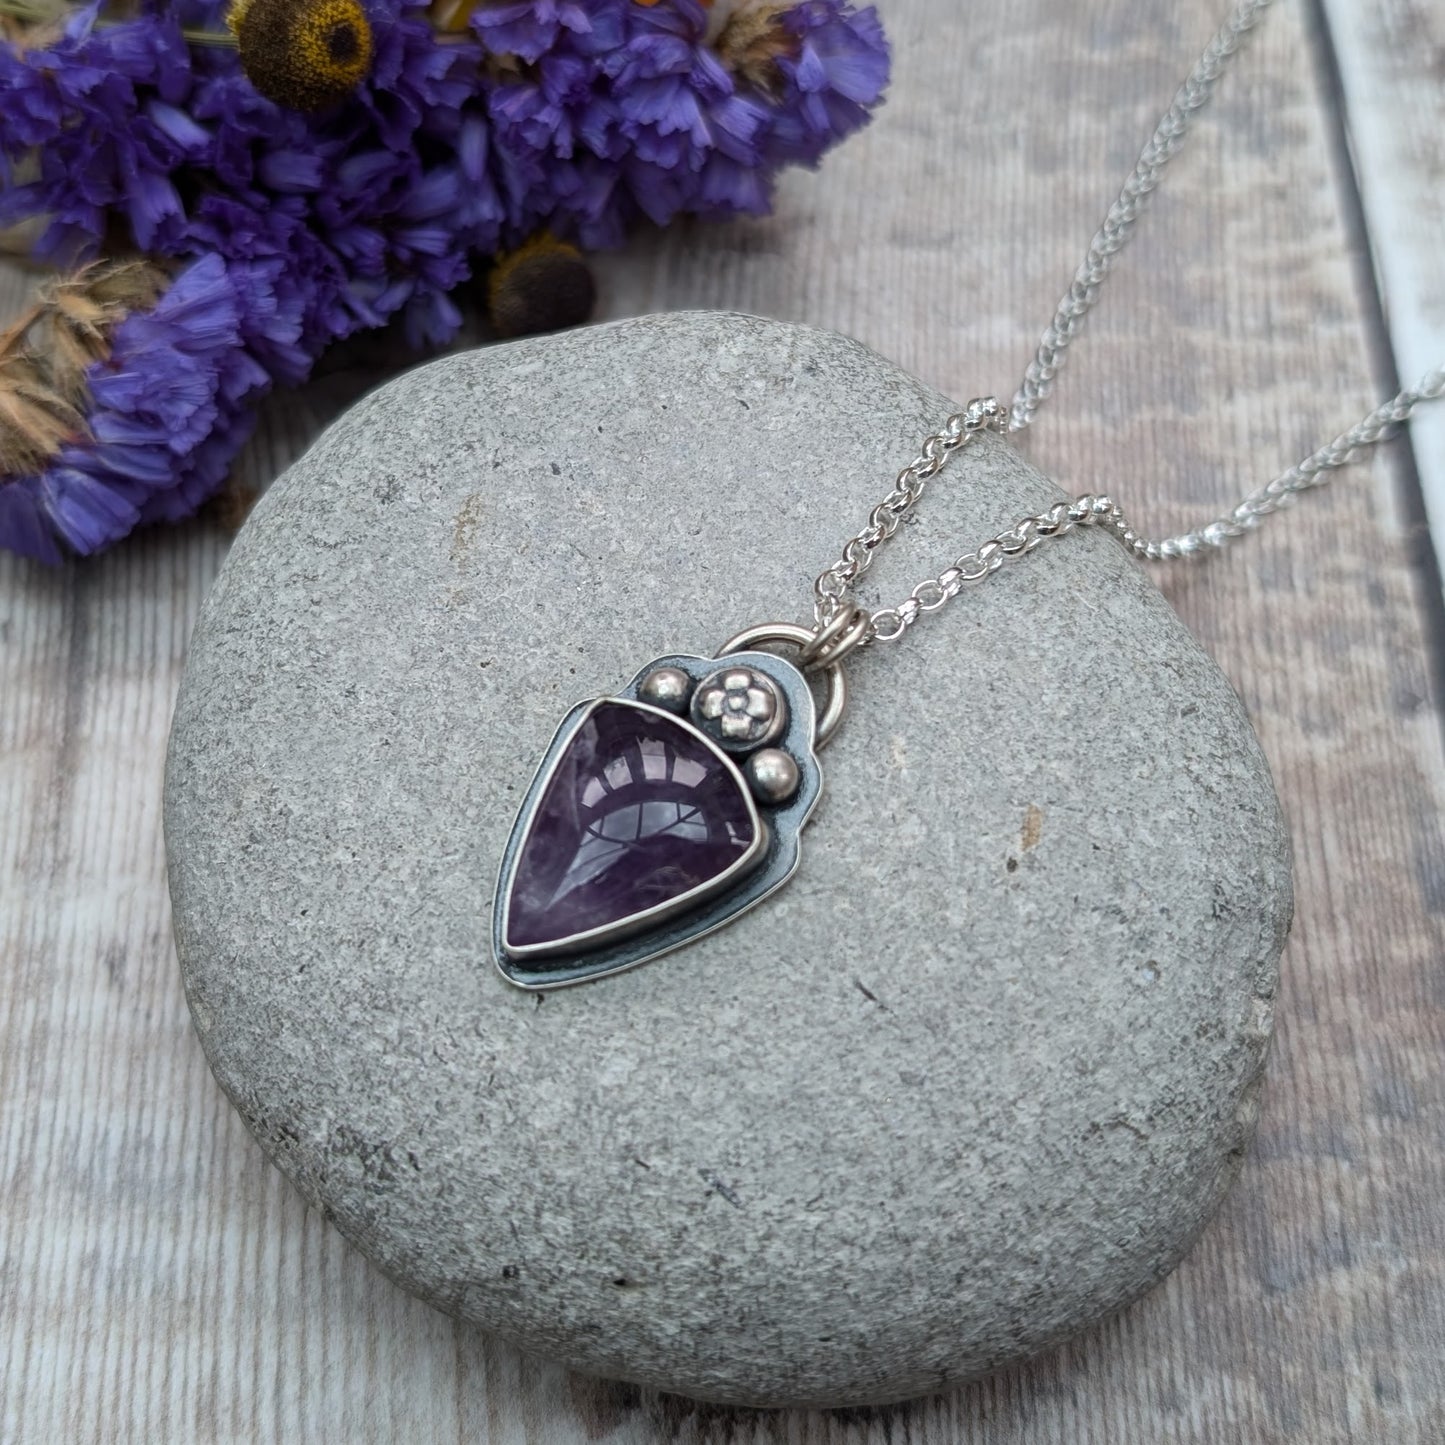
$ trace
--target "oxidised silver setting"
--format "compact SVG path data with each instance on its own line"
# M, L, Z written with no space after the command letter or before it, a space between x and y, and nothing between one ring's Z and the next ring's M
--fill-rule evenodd
M510 941L510 886L498 893L497 901L502 911L500 936L507 959L519 962L584 953L631 938L688 913L709 898L727 892L752 871L767 852L770 828L757 809L757 794L732 758L703 733L701 737L720 762L737 777L740 795L746 800L754 838L752 846L732 864L729 870L685 894L607 926L596 928L545 943L520 945ZM517 854L525 849L539 803L571 741L597 709L607 703L623 702L641 712L676 717L670 710L630 699L610 698L579 705L572 710L554 742L561 741L547 767L518 843Z
M808 679L792 663L768 653L744 651L724 659L680 655L659 658L640 671L617 695L580 702L563 719L529 785L502 856L493 903L493 953L497 968L510 983L529 991L546 991L618 973L673 951L732 922L782 887L795 874L801 858L801 835L822 793L823 777L816 751L817 709ZM741 786L755 799L743 760L724 753L710 736L676 714L643 699L650 678L675 668L691 680L694 695L701 684L718 672L745 671L764 675L777 692L785 722L773 746L786 752L798 768L798 787L776 805L759 800L761 850L744 874L734 868L719 888L701 890L706 896L688 899L685 912L663 905L652 918L636 915L591 937L578 939L575 951L563 953L549 943L536 950L507 948L506 915L516 867L541 801L571 741L590 713L603 702L627 703L647 711L668 713L701 736L739 775ZM841 672L829 694L830 714L840 702ZM667 691L674 694L676 678L669 678Z

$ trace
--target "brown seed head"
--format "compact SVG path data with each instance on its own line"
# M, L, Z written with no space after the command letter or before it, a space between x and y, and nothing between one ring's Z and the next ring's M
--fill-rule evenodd
M488 286L489 315L498 336L508 338L554 331L584 324L591 316L596 303L596 285L591 271L578 248L542 233L495 263Z
M776 0L747 0L734 8L721 25L713 44L724 66L747 83L767 94L775 93L783 79L776 63L780 57L792 54L796 47L794 39L780 23L780 18L789 6Z
M373 32L361 0L236 0L228 15L227 24L236 37L242 68L259 93L283 107L307 113L320 111L347 99L370 73L374 52Z

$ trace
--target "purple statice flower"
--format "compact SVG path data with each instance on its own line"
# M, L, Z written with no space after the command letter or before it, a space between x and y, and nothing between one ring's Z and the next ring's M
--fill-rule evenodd
M712 216L767 213L777 172L786 163L814 164L828 147L863 123L886 86L890 55L874 10L855 11L845 0L803 0L791 7L758 0L775 19L776 58L765 81L730 68L719 46L715 11L695 0L667 0L652 6L633 0L597 0L580 25L560 0L523 1L481 7L473 28L490 49L510 42L527 65L489 90L488 98L510 235L546 226L592 247L616 246L639 219L662 225L682 213Z
M215 248L231 259L269 254L285 260L312 295L302 328L313 357L334 340L406 310L414 340L434 343L451 333L454 313L445 293L469 275L474 253L488 254L546 225L591 247L616 246L639 219L665 224L677 214L765 213L779 167L808 162L863 121L887 79L887 48L875 13L838 0L719 0L713 8L694 0L487 0L472 13L473 43L433 31L424 0L368 0L374 48L372 72L350 101L319 117L284 110L257 93L232 51L186 45L180 27L219 28L229 0L149 0L132 21L97 28L95 0L75 14L62 40L42 52L0 54L0 150L12 161L38 153L43 174L0 199L0 221L42 213L51 217L42 252L82 260L120 223L143 249L179 258ZM778 39L774 71L765 83L730 69L719 49L717 18L755 9L772 17Z
M102 549L145 522L186 517L219 488L251 427L255 403L270 387L270 377L243 345L244 316L265 288L256 276L235 274L218 255L196 261L177 276L152 311L132 313L115 327L109 357L87 369L89 435L68 443L38 476L0 480L0 546L46 561L57 561L68 552L90 554Z
M473 25L487 47L494 54L514 55L529 63L539 61L563 41L583 37L595 49L599 31L609 31L616 36L617 0L584 5L581 0L503 0L499 3L481 4L474 14Z
M201 202L189 241L226 250L239 206L256 214L245 230L249 254L268 253L294 262L312 298L302 328L314 360L329 344L359 329L380 326L401 312L412 345L439 345L450 339L461 319L447 294L470 276L470 255L499 244L504 209L486 166L489 136L476 106L481 50L475 43L440 43L416 0L373 0L368 7L375 47L371 73L349 102L318 118L286 110L258 94L229 54L200 56L190 110L215 136L215 174L226 186L230 212L219 226L216 205Z
M144 113L140 88L150 87L161 106L184 100L190 50L175 23L159 17L99 32L94 28L101 0L94 0L71 16L60 39L45 48L20 52L0 44L0 150L8 164L0 199L0 227L35 214L51 217L37 248L38 258L67 266L97 252L113 220L123 220L140 249L164 249L177 243L184 214L170 172L185 159L182 148ZM36 156L40 174L23 185L10 184L13 162L24 156Z
M888 82L889 48L875 8L853 11L841 0L805 0L783 14L780 25L794 41L797 49L781 54L777 63L785 85L773 109L762 149L770 165L801 164L816 165L826 150L865 124Z
M218 28L227 6L205 2L154 6L126 23L98 25L95 3L76 13L59 43L22 54L0 46L0 149L11 166L37 156L41 174L0 196L0 225L38 214L52 218L38 249L42 258L69 264L94 257L120 224L142 251L181 259L214 250L231 260L271 258L291 273L283 284L309 293L301 332L310 360L287 357L277 379L296 382L328 345L360 328L379 326L401 311L416 345L448 340L460 319L446 295L469 276L471 252L497 248L504 210L486 166L486 121L476 105L481 49L476 43L440 43L417 0L370 0L375 49L371 73L349 102L318 118L287 110L262 97L242 72L235 51L187 45L181 25Z
M283 108L258 91L233 48L189 44L182 30L221 30L233 0L139 0L123 20L102 19L102 0L87 0L43 49L0 45L0 227L42 216L41 259L75 265L116 244L173 262L179 276L156 310L119 326L111 361L93 371L91 437L64 449L38 477L0 479L0 544L41 556L94 551L143 521L186 515L218 487L267 385L301 383L327 347L352 333L398 320L415 347L445 344L461 322L452 294L479 262L546 229L595 249L619 245L637 222L665 224L678 215L765 214L781 167L809 163L865 121L887 82L888 50L875 12L841 0L480 0L464 33L438 35L425 0L364 0L372 38L370 71L348 98L316 114ZM749 44L729 46L730 27L751 25Z

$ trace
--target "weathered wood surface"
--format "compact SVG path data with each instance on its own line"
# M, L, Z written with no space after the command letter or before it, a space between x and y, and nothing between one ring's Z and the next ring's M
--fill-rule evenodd
M1445 6L1437 0L1324 0L1371 246L1389 326L1390 352L1403 385L1413 385L1429 367L1440 365L1445 325L1445 146L1438 120L1445 81ZM1445 538L1445 407L1424 412L1414 427L1414 448L1421 455L1421 495L1435 536Z
M416 1305L365 1264L270 1170L210 1079L186 1015L169 939L158 805L165 733L192 619L225 550L222 534L202 527L148 536L95 563L54 573L0 561L0 1441L335 1440L925 1442L929 1445L1412 1442L1445 1441L1445 756L1431 664L1441 657L1438 583L1419 521L1415 476L1445 488L1445 455L1416 441L1339 483L1222 559L1160 579L1172 601L1240 688L1273 762L1297 846L1299 900L1258 1144L1232 1197L1180 1270L1151 1297L1048 1358L943 1398L878 1412L771 1416L712 1409L567 1376ZM647 240L603 265L608 315L691 305L739 307L847 330L959 397L1011 386L1092 225L1219 6L1017 0L1001 25L952 0L899 0L885 9L899 53L894 99L875 127L813 176L789 178L776 219ZM1026 449L1065 480L1112 488L1160 523L1214 510L1366 409L1389 351L1357 230L1320 10L1290 3L1273 17L1171 178ZM1347 42L1358 146L1376 160L1368 208L1400 358L1444 348L1438 227L1390 222L1440 204L1445 8L1436 0L1328 5ZM270 478L363 377L341 373L273 406L242 474ZM12 310L24 283L9 273L0 300ZM860 508L881 479L860 478Z

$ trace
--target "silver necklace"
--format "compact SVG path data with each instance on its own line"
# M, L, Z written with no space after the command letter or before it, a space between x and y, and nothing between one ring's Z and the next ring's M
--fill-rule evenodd
M1274 0L1239 0L1180 87L1087 250L1007 410L994 397L977 398L930 436L814 587L813 626L767 622L740 632L709 657L682 654L654 659L615 695L579 703L565 716L529 786L503 856L494 902L493 953L503 976L524 989L551 989L612 974L658 957L721 927L777 891L799 867L801 834L823 788L818 756L837 731L848 701L843 663L853 652L902 638L913 624L1014 560L1080 527L1105 527L1139 558L1156 563L1203 554L1238 538L1392 434L1420 404L1445 395L1445 367L1438 367L1308 457L1241 499L1227 514L1189 532L1154 540L1137 531L1110 495L1084 494L1023 519L917 585L900 604L870 613L853 599L857 583L952 456L987 431L1007 436L1030 426L1150 197L1227 68ZM795 663L758 648L780 644L797 648ZM808 676L823 680L821 711Z

